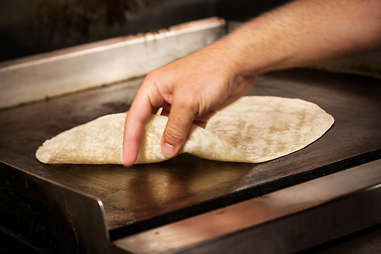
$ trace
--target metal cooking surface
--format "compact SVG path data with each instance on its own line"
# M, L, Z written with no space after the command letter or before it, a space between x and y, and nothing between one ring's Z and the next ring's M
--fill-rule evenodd
M112 165L45 165L38 162L34 156L35 151L42 142L62 131L105 114L126 111L141 80L127 81L128 85L121 84L83 92L7 110L0 112L0 162L29 171L62 184L98 197L104 202L107 224L111 230L123 225L127 225L216 198L236 195L239 190L250 189L251 193L260 193L270 186L275 189L283 186L279 180L288 179L287 185L299 181L310 173L316 176L329 172L329 167L316 171L317 168L355 156L381 149L381 86L378 80L315 71L298 70L278 72L258 78L251 95L269 95L302 98L316 103L335 117L336 123L321 139L302 150L285 157L261 164L251 164L216 162L199 159L186 154L167 162L150 165L141 165L128 168Z

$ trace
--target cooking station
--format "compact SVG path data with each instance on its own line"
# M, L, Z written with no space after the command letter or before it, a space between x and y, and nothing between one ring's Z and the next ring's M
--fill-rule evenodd
M353 75L329 73L317 70L300 69L273 72L259 77L249 95L277 96L303 99L316 103L335 118L335 124L324 136L304 149L281 158L260 164L232 163L203 160L189 155L182 155L163 163L126 167L114 165L46 165L35 160L35 151L43 141L65 130L107 114L127 111L138 88L147 72L206 45L221 37L230 30L231 24L216 17L185 24L155 33L117 38L1 63L0 76L2 91L0 95L0 152L1 191L0 230L26 243L38 253L289 253L303 250L381 223L381 91L380 80Z

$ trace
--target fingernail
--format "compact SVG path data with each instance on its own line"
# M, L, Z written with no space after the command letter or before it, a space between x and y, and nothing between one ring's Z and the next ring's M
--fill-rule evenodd
M168 143L164 143L163 148L163 152L166 157L171 157L175 155L175 147L172 145Z

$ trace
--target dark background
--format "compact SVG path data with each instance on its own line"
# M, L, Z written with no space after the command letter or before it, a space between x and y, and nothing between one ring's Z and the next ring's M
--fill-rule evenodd
M0 5L0 61L21 57L100 40L122 35L128 35L157 30L188 21L214 16L243 21L288 1L274 0L190 0L1 0Z

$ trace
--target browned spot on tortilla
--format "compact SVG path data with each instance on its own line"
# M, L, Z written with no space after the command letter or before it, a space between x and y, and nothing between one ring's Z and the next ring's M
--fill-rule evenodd
M265 156L269 154L270 153L270 149L267 147L265 147L262 151L262 156Z
M284 122L280 122L275 125L270 126L269 131L270 134L280 133L281 132L288 131L290 129L290 125L288 123Z
M284 151L286 149L286 145L288 144L282 142L280 143L278 143L275 149L275 153L276 152L278 153Z
M306 110L305 110L298 112L298 114L299 121L296 125L295 128L296 130L300 130L303 125L304 125L306 118Z

